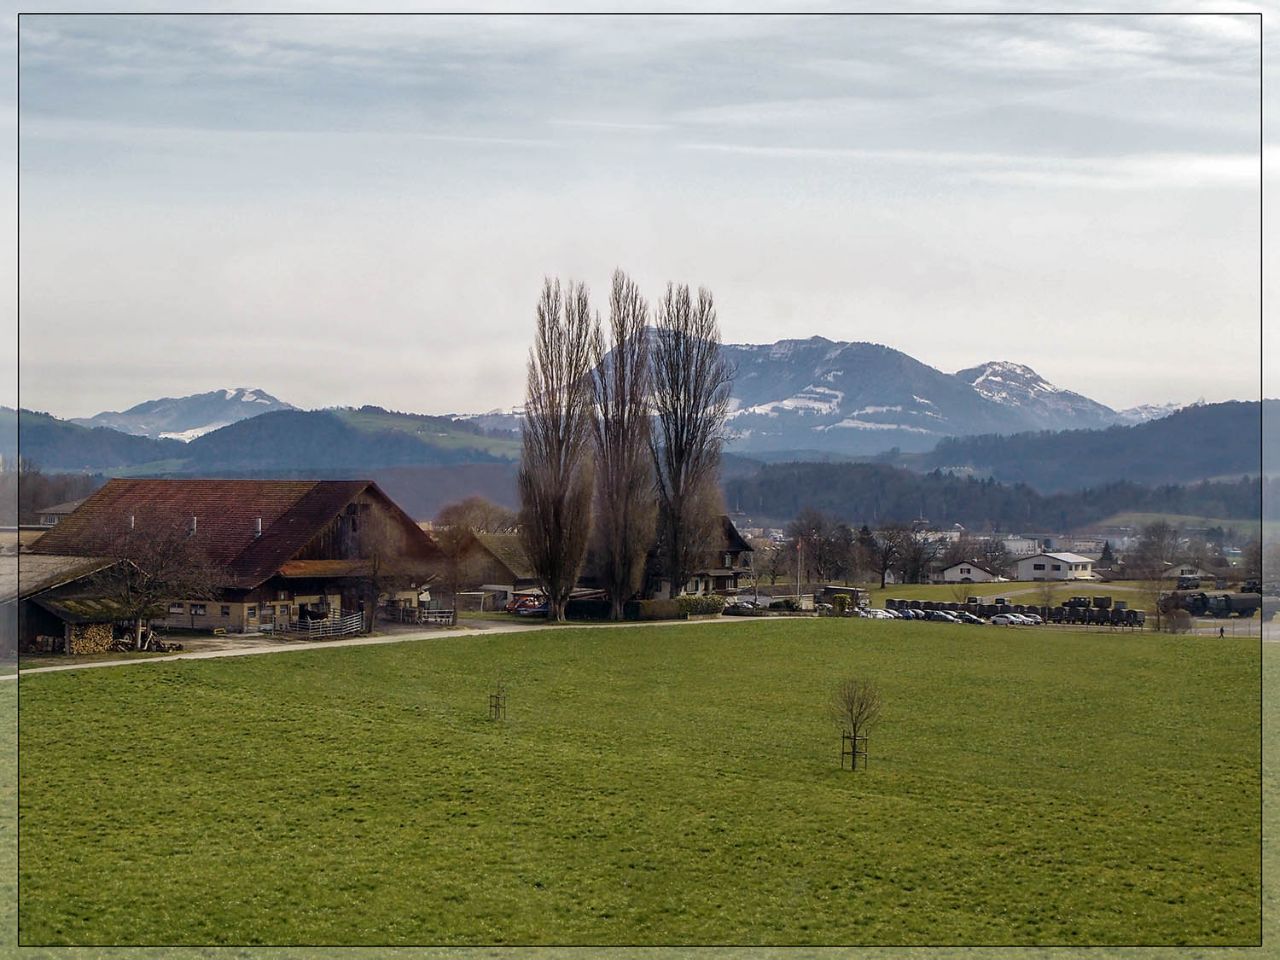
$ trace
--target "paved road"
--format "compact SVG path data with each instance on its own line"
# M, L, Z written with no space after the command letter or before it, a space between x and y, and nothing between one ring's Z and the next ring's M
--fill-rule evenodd
M458 629L436 629L423 631L316 641L276 641L269 644L246 639L242 645L230 645L216 649L184 652L158 656L84 662L24 669L15 674L0 676L0 682L34 674L64 671L140 665L179 660L192 660L283 653L341 647L372 645L537 631L548 629L548 625L490 621L480 626ZM558 625L557 629L626 629L641 626L693 625L707 623L759 622L759 618L743 617L725 617L706 620L573 624ZM769 619L792 619L784 616Z

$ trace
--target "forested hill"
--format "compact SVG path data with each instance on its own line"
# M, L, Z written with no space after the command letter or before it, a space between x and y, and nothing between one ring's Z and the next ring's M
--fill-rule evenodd
M1025 483L1043 492L1075 490L1099 486L1122 479L1145 484L1187 483L1205 479L1259 474L1263 423L1263 405L1255 401L1190 406L1166 417L1132 426L1118 426L1100 430L1075 430L945 438L918 461L925 471L936 469L968 471L1009 483ZM1268 400L1266 418L1271 429L1280 413L1280 401Z
M922 517L933 523L960 523L970 528L1075 530L1124 511L1174 513L1257 521L1260 513L1261 478L1253 478L1179 486L1150 487L1126 481L1069 493L1042 494L1023 484L1005 484L989 479L975 479L937 471L925 475L881 464L839 463L787 463L762 466L754 475L731 478L723 484L729 508L750 515L755 523L783 523L805 508L815 508L851 523L909 522Z

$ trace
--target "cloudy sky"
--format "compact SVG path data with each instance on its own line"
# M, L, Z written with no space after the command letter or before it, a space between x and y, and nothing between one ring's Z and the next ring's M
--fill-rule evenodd
M20 403L68 417L226 386L257 386L303 407L368 403L424 413L480 411L519 403L535 298L544 274L587 281L602 302L610 270L622 265L655 297L668 279L706 285L715 292L725 341L756 343L813 336L886 343L948 372L994 358L1026 362L1052 381L1111 405L1256 397L1259 348L1259 19L1255 17L287 17L23 16L20 28Z

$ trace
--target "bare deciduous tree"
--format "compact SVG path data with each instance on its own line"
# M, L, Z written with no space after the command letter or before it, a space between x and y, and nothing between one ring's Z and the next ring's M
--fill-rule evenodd
M511 533L518 527L516 514L480 496L472 496L460 501L445 505L437 514L433 525L432 538L441 551L443 580L450 593L451 603L457 610L457 595L474 571L469 551L475 533Z
M624 604L640 589L647 553L654 537L655 517L653 465L649 451L651 428L649 411L650 359L647 335L648 307L635 284L619 269L612 276L610 300L610 349L598 327L593 341L595 366L593 379L596 468L595 523L595 552L601 584L610 600L610 619L621 620Z
M216 596L217 578L215 569L195 543L187 520L154 514L147 517L130 517L111 544L108 555L123 561L93 577L94 586L134 623L134 649L142 649L144 631L149 620L163 615L170 602L182 600L210 600Z
M548 599L548 620L564 621L564 609L581 569L590 536L593 475L591 378L593 329L587 290L582 284L571 284L563 294L559 282L546 279L536 312L537 330L529 361L521 465L518 480L521 501L520 536L530 563Z
M874 683L867 679L849 678L840 682L833 692L830 704L831 715L834 722L854 737L864 736L880 717L882 704L880 692Z
M874 533L864 528L864 533L860 535L860 543L869 559L871 567L880 577L880 585L882 589L886 586L888 573L898 566L911 539L911 532L900 526L889 525Z
M658 313L653 349L652 398L655 420L650 444L655 470L659 512L659 541L666 575L670 578L672 595L682 592L699 559L705 555L719 524L718 517L708 513L719 500L718 472L733 371L720 351L720 337L712 294L701 287L695 301L686 285L669 285Z

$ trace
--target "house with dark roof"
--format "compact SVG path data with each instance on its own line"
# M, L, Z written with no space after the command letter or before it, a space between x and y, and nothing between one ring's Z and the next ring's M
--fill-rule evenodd
M41 508L38 512L39 524L44 527L54 526L80 506L84 502L84 498L82 498Z
M739 591L751 574L753 550L727 515L721 515L714 541L708 546L701 563L684 586L684 594L733 594ZM662 575L659 556L651 549L646 577L646 595L659 600L672 597L670 578Z
M438 573L441 553L428 536L371 480L123 479L113 479L48 531L32 546L32 554L119 558L129 531L180 528L212 567L217 588L214 599L173 598L157 625L246 632L282 621L321 619L371 608L380 593L394 592L396 602L416 603L418 588Z

